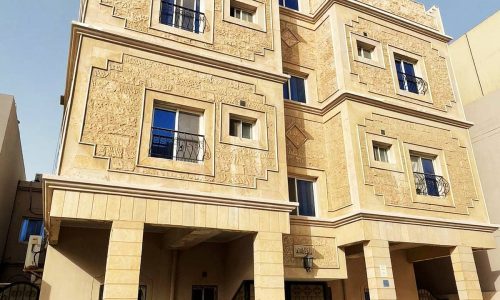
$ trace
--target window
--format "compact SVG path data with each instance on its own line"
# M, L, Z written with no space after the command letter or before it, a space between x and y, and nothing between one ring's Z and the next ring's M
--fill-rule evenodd
M440 196L440 189L439 185L438 180L441 176L436 176L434 164L435 158L431 157L422 156L416 155L411 155L410 158L411 158L412 168L414 175L417 194L421 195L436 196Z
M299 203L298 210L296 209L291 213L293 214L303 216L310 216L314 217L315 215L314 185L314 181L300 179L289 177L288 180L288 185L290 201Z
M193 286L192 289L192 300L217 300L217 287L215 286Z
M230 11L230 16L233 17L234 17L243 21L252 22L253 24L254 20L254 12L237 7L231 6Z
M390 145L381 144L377 143L373 143L373 145L374 159L377 161L389 163L389 157Z
M253 139L253 129L255 122L245 121L238 119L234 118L230 118L230 135L236 137L247 139Z
M291 76L291 77L283 86L284 99L286 99L302 103L306 103L305 78L302 78L294 76Z
M145 285L140 285L138 291L138 295L137 299L140 300L146 300L146 296L147 286ZM99 292L99 300L102 300L103 298L104 285L100 285Z
M200 0L161 0L160 23L170 26L197 33L203 32L205 24L205 15L200 12Z
M200 121L201 117L199 114L177 110L173 110L154 108L153 123L151 138L150 156L153 157L191 162L195 162L203 160L204 150L204 137L199 134L200 130Z
M375 48L373 45L369 45L369 44L358 41L357 40L357 45L358 57L370 60L375 59L375 53L374 55Z
M298 0L279 0L279 5L282 6L295 10L299 11L299 5Z
M419 86L418 82L422 78L416 77L415 72L415 64L411 62L405 61L406 60L395 58L395 62L400 89L407 91L411 93L419 94Z
M28 242L31 235L38 235L43 237L44 235L44 231L43 220L39 219L25 218L23 218L21 226L21 228L19 236L19 242Z

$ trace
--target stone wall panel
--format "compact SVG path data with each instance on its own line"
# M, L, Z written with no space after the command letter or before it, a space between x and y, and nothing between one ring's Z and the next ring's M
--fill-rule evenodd
M91 78L82 137L82 142L96 146L96 156L110 158L110 170L187 180L218 183L236 186L255 187L257 179L267 179L267 171L277 171L276 124L276 108L265 103L265 96L256 93L253 85L221 77L129 55L124 55L122 63L110 62L107 70L93 68ZM269 151L253 149L215 142L214 149L209 149L208 158L215 160L214 176L199 175L176 171L169 171L135 165L139 142L145 89L152 89L162 92L216 104L216 114L220 115L221 103L239 105L239 100L245 100L248 108L266 113L268 143ZM216 132L214 136L219 137L221 128L219 119L215 127Z

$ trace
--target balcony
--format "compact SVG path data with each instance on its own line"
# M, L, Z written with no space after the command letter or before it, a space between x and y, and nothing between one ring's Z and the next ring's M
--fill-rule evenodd
M199 162L205 160L205 153L206 141L203 135L189 133L154 127L151 129L151 139L150 156L152 157L189 162Z
M401 72L398 72L398 78L399 84L401 89L412 93L424 95L428 92L428 83L423 79L419 77L405 73Z
M161 3L160 19L160 23L177 28L196 33L203 33L205 28L206 20L205 14L200 12L199 10L194 10L189 8L176 5L173 2L173 0L162 0Z
M419 195L429 196L444 197L449 193L450 189L449 183L442 176L431 174L420 173L414 172L414 178L415 182L416 192Z

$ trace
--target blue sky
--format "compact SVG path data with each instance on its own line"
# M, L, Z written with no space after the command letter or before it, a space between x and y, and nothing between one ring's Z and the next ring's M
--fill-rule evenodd
M70 22L78 17L79 0L0 0L0 93L12 94L16 98L27 177L33 180L35 173L51 173L53 169L62 114L62 108L59 104L59 97L64 92L65 75L69 45ZM435 4L440 7L446 31L451 36L458 37L500 9L500 0L423 0L427 8Z

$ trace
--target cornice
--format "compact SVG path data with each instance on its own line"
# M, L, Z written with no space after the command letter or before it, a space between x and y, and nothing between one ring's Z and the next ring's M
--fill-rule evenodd
M390 103L374 98L372 98L350 92L344 91L337 96L326 105L321 108L312 107L307 105L294 103L290 101L285 101L285 109L293 110L316 115L323 116L346 100L364 104L383 109L411 116L460 128L468 129L473 126L473 123L463 120L452 118L434 113L419 110L396 104Z
M170 48L153 43L137 39L121 34L116 33L86 24L77 22L72 22L70 50L68 62L66 89L65 93L66 97L70 94L71 84L76 57L82 37L89 37L94 39L108 42L135 49L148 52L189 62L199 65L211 67L244 75L279 83L283 83L288 79L287 75L280 73L275 73L253 68L239 64L220 60Z
M327 0L312 14L305 14L284 7L280 7L280 14L283 15L312 24L318 22L321 18L333 5L338 4L355 10L377 18L388 22L411 30L445 43L449 43L453 38L436 30L417 23L413 21L403 18L382 10L371 7L368 5L350 0Z
M247 197L238 196L230 197L213 193L191 192L190 193L183 190L165 189L161 188L153 189L138 185L128 184L113 182L102 182L51 175L44 175L43 180L44 197L46 202L54 190L60 190L87 193L93 193L151 199L166 201L177 201L189 203L225 206L254 209L284 212L288 213L297 207L297 203L287 202L280 202L273 200L258 199Z
M404 225L413 225L452 229L492 233L499 229L499 226L495 224L480 223L461 221L434 218L428 217L430 218L414 216L403 214L395 214L371 211L363 211L363 210L333 219L325 219L309 218L290 216L290 225L309 226L332 228L339 228L356 222L365 221L370 221L390 223L394 223Z

